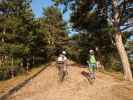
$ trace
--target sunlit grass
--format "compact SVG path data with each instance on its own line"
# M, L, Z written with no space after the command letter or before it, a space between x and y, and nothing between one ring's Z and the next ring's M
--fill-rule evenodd
M25 80L29 78L35 74L43 68L45 66L39 66L41 67L32 68L29 73L25 73L17 76L13 78L8 80L0 81L0 94L5 92L11 88L17 85L18 84L19 84Z
M122 72L118 72L110 70L106 71L106 70L102 72L113 77L116 79L123 81L124 80L123 77L124 77Z

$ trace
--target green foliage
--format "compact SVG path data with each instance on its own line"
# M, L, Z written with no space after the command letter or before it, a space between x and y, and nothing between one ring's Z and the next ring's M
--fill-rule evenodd
M81 62L84 63L85 63L87 58L85 57L84 57L89 50L90 49L94 49L94 51L97 46L104 57L106 52L107 50L107 53L114 51L113 49L115 49L114 42L114 33L113 35L114 30L113 27L108 24L107 17L105 16L100 16L98 13L98 12L100 9L100 7L105 7L104 3L103 1L105 0L99 1L99 5L97 11L93 11L93 13L90 13L94 5L95 1L94 2L87 0L70 0L72 1L67 0L64 0L60 1L60 4L64 3L64 5L70 8L72 12L70 22L71 22L74 29L80 33L76 36L72 37L72 39L78 41L78 44L81 50L81 52L79 52L79 59L81 59Z
M36 30L34 30L35 26L34 20L33 19L33 15L31 9L30 2L31 4L30 0L21 0L16 2L15 0L9 1L10 0L5 1L1 1L0 6L0 22L1 20L0 27L0 65L0 74L4 76L1 76L1 79L4 79L10 77L9 73L13 68L16 74L23 71L23 67L20 67L21 59L25 56L31 55L32 54L32 50L37 47L35 47L37 43L35 41L38 36L36 32ZM9 58L11 57L12 59L5 59L2 57L6 57L6 56ZM34 44L34 48L33 46ZM26 61L25 63L27 63Z
M106 7L105 0L102 0L98 2L98 8L97 10L92 12L92 9L95 3L95 1L85 0L64 0L60 1L60 4L63 4L69 8L70 8L71 12L71 17L70 22L71 22L74 29L80 33L76 36L72 37L72 40L74 40L78 41L78 44L80 48L80 52L77 53L79 61L80 62L84 64L86 63L86 61L89 49L96 49L96 47L99 48L100 56L104 56L106 60L107 53L114 53L116 50L114 43L114 28L108 24L107 16L103 14L105 14L104 10L106 10ZM103 13L99 12L104 8ZM98 56L97 53L96 56ZM75 52L77 52L76 50Z
M41 22L41 27L44 27L47 29L42 30L42 28L41 29L43 34L44 34L46 42L46 48L51 49L50 51L54 53L51 55L55 55L58 51L56 50L61 49L63 49L64 44L67 44L68 38L67 32L66 29L66 24L63 20L62 14L58 8L53 6L52 7L44 8L44 15Z
M19 66L21 62L20 59L15 59L11 57L7 56L9 57L6 56L6 59L3 60L1 65L0 68L0 80L2 80L6 79L11 78L11 71L12 71L16 72L14 74L16 75L22 73L24 73L24 68L21 66Z
M16 74L23 71L24 67L28 65L30 62L30 67L35 64L44 63L52 59L64 48L64 44L67 44L68 40L68 37L66 29L66 24L63 20L62 14L58 8L53 6L46 8L44 8L44 14L42 18L34 18L34 16L31 9L31 0L20 0L16 2L16 0L12 0L12 1L8 0L6 1L2 0L0 4L0 55L0 71L1 77L0 79L4 79L10 77L9 73L12 69L14 70ZM11 59L5 59L6 55L9 58L13 58ZM20 66L23 62L23 67L21 66L20 68Z
M12 45L8 48L9 52L9 54L13 56L14 57L22 57L23 55L27 55L28 54L30 49L27 47L26 47L22 44L23 45L20 44L18 45Z
M25 50L28 46L29 38L30 38L29 36L32 30L31 27L32 29L32 25L33 19L32 21L33 16L31 10L29 9L31 9L29 5L30 1L26 0L22 1L19 1L17 4L16 1L10 1L2 2L1 5L3 4L3 6L1 10L2 13L0 19L1 19L0 28L1 29L0 32L1 39L5 40L0 42L3 42L4 46L4 47L8 48L10 54L11 53L13 55L19 54L19 53L23 55L24 54L28 51L24 50L19 50L23 48L25 48ZM13 10L16 8L17 8L17 10ZM4 8L5 7L7 8ZM21 9L22 8L24 9Z

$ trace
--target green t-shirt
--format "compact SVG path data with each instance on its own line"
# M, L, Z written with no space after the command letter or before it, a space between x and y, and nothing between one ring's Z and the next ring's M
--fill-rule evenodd
M90 55L90 60L88 61L92 64L96 64L96 60L94 55Z

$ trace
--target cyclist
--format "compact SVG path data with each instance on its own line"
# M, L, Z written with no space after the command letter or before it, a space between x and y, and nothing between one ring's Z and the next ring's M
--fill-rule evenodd
M63 81L65 74L66 76L67 70L67 65L66 67L67 61L66 52L64 50L59 56L57 60L59 72L59 77L61 81Z
M94 52L95 51L91 50L88 52L90 53L89 58L87 61L87 63L89 66L90 75L91 79L95 79L96 78L95 74L96 68L96 61L95 57Z

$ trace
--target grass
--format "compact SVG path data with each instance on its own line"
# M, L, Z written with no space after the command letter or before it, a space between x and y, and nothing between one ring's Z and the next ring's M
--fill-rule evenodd
M110 70L106 70L102 72L106 74L107 74L115 78L116 79L123 81L124 80L123 76L124 77L122 73L123 72L118 72Z
M10 89L11 88L17 85L18 84L19 84L25 80L29 78L35 74L39 71L44 67L44 65L36 68L32 68L29 73L22 74L17 76L13 78L8 80L0 81L0 94L4 93Z

